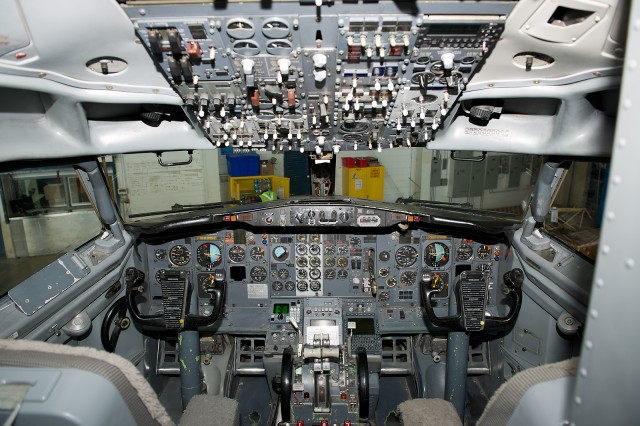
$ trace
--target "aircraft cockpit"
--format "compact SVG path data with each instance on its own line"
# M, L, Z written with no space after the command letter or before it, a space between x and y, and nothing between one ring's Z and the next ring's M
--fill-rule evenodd
M637 106L638 5L623 0L453 1L266 1L102 0L93 2L13 0L0 5L0 269L0 419L7 425L134 425L371 426L627 424L640 413L632 400L638 379L631 357L637 343L621 351L622 325L636 321L634 276L632 189L637 181L632 112Z

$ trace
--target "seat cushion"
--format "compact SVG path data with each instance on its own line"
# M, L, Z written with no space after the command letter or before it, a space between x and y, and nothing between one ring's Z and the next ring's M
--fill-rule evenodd
M405 401L398 406L404 426L463 426L453 405L447 400L435 399L416 399Z
M77 347L26 340L0 340L0 366L38 368L64 368L85 370L102 376L116 387L138 425L153 425L170 426L174 424L149 384L133 364L129 361L115 354L86 347Z
M239 406L238 402L232 399L217 396L203 395L197 395L191 399L180 420L180 426L200 426L213 425L238 426L240 423L239 410Z

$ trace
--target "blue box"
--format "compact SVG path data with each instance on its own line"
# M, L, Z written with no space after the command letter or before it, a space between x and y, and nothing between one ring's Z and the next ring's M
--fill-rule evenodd
M228 174L232 177L249 176L256 176L260 175L260 156L255 153L249 153L245 154L235 154L227 155Z

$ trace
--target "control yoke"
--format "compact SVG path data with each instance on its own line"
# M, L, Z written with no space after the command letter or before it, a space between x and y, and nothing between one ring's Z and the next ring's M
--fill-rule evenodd
M455 295L457 303L457 311L456 315L441 317L436 316L432 304L432 297L441 291L440 287L433 288L431 284L431 275L428 271L424 273L421 282L421 292L423 304L428 318L432 325L452 331L465 331L469 332L488 331L495 331L507 328L513 324L520 310L522 303L522 284L524 280L524 275L522 269L516 268L504 274L505 291L508 296L508 304L510 308L508 315L501 317L486 316L486 304L488 288L488 277L483 271L463 271L455 290Z
M145 273L132 267L127 269L125 276L126 286L126 300L128 309L131 313L134 321L141 325L143 329L157 331L175 329L196 330L200 327L213 324L218 318L222 310L226 285L225 272L221 270L216 271L214 275L215 286L206 290L213 302L213 309L209 315L198 315L189 312L189 302L193 296L194 289L187 273L183 271L167 271L167 277L162 286L164 312L154 315L145 315L140 312L135 299L137 295L144 292L145 284Z

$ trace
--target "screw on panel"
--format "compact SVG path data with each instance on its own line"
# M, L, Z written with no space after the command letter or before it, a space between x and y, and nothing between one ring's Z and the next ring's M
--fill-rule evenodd
M635 265L635 261L632 259L630 258L626 260L625 265L628 269L632 269Z
M604 282L603 279L599 278L597 279L596 280L596 285L601 288L604 286Z
M602 252L605 256L606 255L610 252L610 247L608 245L604 245L602 248Z

